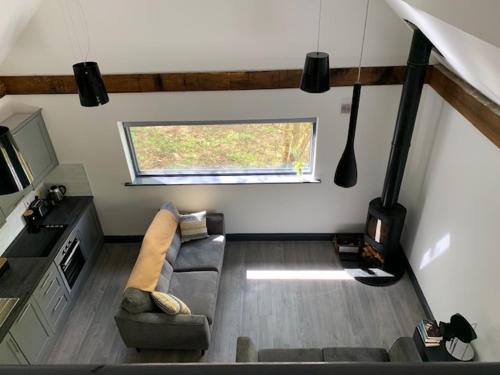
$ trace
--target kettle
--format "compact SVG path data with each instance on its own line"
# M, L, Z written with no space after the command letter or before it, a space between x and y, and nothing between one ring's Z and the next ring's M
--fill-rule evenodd
M48 198L53 204L57 204L58 202L62 201L67 190L65 186L61 185L54 185L49 188L48 194Z

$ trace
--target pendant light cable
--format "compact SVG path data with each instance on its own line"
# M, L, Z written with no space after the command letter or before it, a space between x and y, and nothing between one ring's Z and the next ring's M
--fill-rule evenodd
M361 46L359 61L358 66L358 71L357 82L360 82L361 68L362 61L364 48L366 32L367 25L367 21L369 8L370 0L367 0L366 5L363 34Z
M85 33L87 38L87 47L84 60L86 62L88 61L88 57L90 52L90 35L88 26L87 19L84 9L81 3L81 0L77 0L81 22L83 24Z
M317 39L317 43L316 50L317 54L319 52L320 38L321 22L322 4L322 0L319 0L319 5L318 22Z

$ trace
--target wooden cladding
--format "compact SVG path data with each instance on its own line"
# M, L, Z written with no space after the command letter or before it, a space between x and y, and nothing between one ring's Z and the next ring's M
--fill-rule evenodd
M429 72L427 76L427 83L442 97L452 106L467 119L481 132L498 147L500 147L500 106L490 100L469 84L461 79L443 66L434 66Z
M283 70L219 72L129 74L104 75L103 78L109 93L172 92L197 91L277 89L299 88L302 69ZM459 112L477 127L483 134L500 148L500 107L486 98L475 89L442 66L434 66L429 69L426 82ZM5 95L62 94L77 94L77 89L73 75L58 75L56 76L8 76L0 77L0 98ZM365 85L390 85L403 83L405 74L405 66L389 66L385 67L362 67L361 82ZM335 68L331 70L331 87L353 85L357 77L357 68Z
M302 72L300 69L287 70L224 72L188 73L125 74L103 75L103 79L109 93L127 93L172 91L170 92L192 91L239 90L275 89L298 88ZM0 78L0 83L5 85L4 95L59 94L77 94L77 88L73 76L6 76ZM404 81L405 66L391 66L389 67L367 67L362 69L361 79L364 85L377 85L400 84ZM331 86L352 86L357 77L357 68L336 68L331 70Z

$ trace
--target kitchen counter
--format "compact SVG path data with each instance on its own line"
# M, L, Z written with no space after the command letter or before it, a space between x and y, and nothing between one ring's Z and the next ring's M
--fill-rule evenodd
M45 225L58 224L62 224L67 226L65 230L59 239L55 244L47 257L38 257L8 258L9 269L0 277L0 297L14 297L20 299L5 322L0 328L0 341L3 339L29 300L34 291L54 260L60 248L68 238L86 209L93 202L93 197L89 196L83 197L67 197L44 218L40 223ZM34 235L28 233L25 228L17 237L23 236ZM11 246L6 251L6 253L18 251ZM23 243L23 241L14 241L13 244L18 243Z

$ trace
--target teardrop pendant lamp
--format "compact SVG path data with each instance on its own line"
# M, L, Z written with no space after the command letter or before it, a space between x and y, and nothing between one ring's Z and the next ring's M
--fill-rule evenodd
M319 51L320 35L321 20L322 0L320 0L319 5L318 27L317 40L317 47L315 52L310 52L307 54L301 79L300 88L304 91L310 93L322 93L328 91L330 88L330 78L329 57L328 53Z
M353 92L348 134L346 145L336 170L334 180L335 184L342 187L349 188L355 186L357 182L357 166L355 154L354 144L357 121L361 89L361 66L365 40L367 21L370 0L367 0L364 23L364 28L360 54L358 68L358 76L353 88Z
M84 56L83 61L73 65L73 70L78 90L81 105L85 107L92 107L102 105L108 103L109 99L106 88L99 69L97 62L87 61L88 56L90 49L90 36L86 17L82 6L80 0L76 0L75 2L78 6L78 12L80 16L80 22L84 25L87 38L87 48L86 53L83 53L83 49L81 45L71 11L66 0L64 4L68 6L68 18L71 23L71 28L75 33L76 41L79 49L79 53Z

